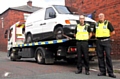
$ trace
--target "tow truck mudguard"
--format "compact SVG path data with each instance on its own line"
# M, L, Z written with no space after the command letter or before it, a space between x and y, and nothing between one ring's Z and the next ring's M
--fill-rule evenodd
M50 63L54 63L54 57L52 52L48 50L46 50L45 55L45 63L48 64Z

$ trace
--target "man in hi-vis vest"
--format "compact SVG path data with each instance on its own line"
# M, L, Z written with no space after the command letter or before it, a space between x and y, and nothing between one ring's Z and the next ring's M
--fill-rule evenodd
M111 36L115 34L115 33L114 29L112 25L109 21L105 20L105 15L102 13L101 12L98 16L99 20L95 28L95 32L94 30L95 34L95 36L97 39L96 43L97 49L96 48L98 59L98 61L100 73L99 72L98 76L106 76L106 70L107 72L109 77L116 78L116 77L113 73L113 68L110 54L111 52L111 45L110 41L111 43L110 36ZM104 59L104 55L106 57ZM105 59L106 58L106 61L105 63Z
M82 73L82 60L84 60L85 70L85 74L87 75L91 74L89 72L89 63L88 48L88 41L90 37L91 39L92 33L90 29L90 27L88 23L85 23L85 19L84 15L80 15L79 18L79 22L76 27L75 31L75 35L74 35L76 38L77 44L76 42L77 50L78 59L77 64L77 68L78 70L74 73L78 74Z

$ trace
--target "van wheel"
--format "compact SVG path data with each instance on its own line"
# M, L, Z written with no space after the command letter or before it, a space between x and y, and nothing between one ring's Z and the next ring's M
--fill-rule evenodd
M44 64L45 63L45 59L43 53L45 52L41 49L43 48L38 48L37 52L36 53L36 57L35 58L38 64Z
M62 27L57 27L59 28L56 28L54 32L56 40L57 39L62 39L63 37L63 32L64 34L63 29Z
M32 42L32 38L31 34L28 34L26 38L26 43L31 43Z

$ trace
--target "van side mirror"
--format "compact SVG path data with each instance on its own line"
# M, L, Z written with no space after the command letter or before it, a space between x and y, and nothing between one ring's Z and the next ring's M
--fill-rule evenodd
M4 38L7 38L8 34L8 30L6 30L4 34Z
M75 12L72 12L72 14L77 15L79 13Z
M49 17L54 18L56 17L56 14L54 12L50 12L49 15Z

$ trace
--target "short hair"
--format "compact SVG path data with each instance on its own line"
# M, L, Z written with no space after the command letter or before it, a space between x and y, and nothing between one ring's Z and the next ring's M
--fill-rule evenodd
M80 15L79 18L85 18L85 16L84 15Z
M105 16L105 14L103 13L99 13L98 17L99 16L101 16L101 15Z

